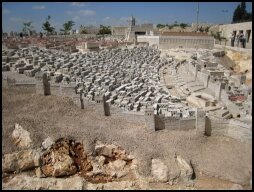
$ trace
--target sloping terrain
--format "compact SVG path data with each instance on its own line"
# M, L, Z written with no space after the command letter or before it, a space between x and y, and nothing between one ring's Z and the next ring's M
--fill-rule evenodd
M227 50L227 56L235 63L234 70L237 73L245 73L247 78L246 83L246 84L251 85L252 83L252 52L240 52L229 50Z
M11 135L14 129L14 124L18 123L31 133L31 137L36 147L40 147L43 140L49 136L55 140L62 137L70 137L83 142L87 152L91 154L94 145L97 140L107 143L114 143L119 146L132 153L138 160L140 175L150 175L151 169L151 158L159 158L165 160L170 165L170 160L175 154L180 155L187 160L191 160L196 176L197 186L199 185L204 188L204 184L208 188L228 188L230 182L242 184L244 187L248 188L252 170L252 145L249 143L242 143L229 138L216 136L206 137L200 137L196 136L194 131L172 131L166 130L150 133L143 124L139 122L133 123L115 116L104 117L99 114L91 107L87 107L83 110L75 106L71 99L53 96L45 96L37 95L29 89L3 86L2 89L2 108L3 118L2 123L3 127L2 134L2 148L3 154L12 152L16 150L13 146ZM206 185L201 179L200 172L206 175L227 180L227 185L223 181L211 183L205 179ZM209 181L213 182L213 178Z

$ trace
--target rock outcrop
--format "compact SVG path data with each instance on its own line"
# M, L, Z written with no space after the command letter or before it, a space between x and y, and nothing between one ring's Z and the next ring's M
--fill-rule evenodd
M190 181L192 177L193 173L193 170L190 164L191 163L186 162L181 156L177 156L176 159L178 166L180 170L180 179L184 181Z
M165 163L161 162L163 161L159 159L152 159L152 165L151 172L153 177L158 181L163 182L167 182L168 180L168 168L165 164Z
M3 172L6 172L23 171L31 169L35 169L34 168L39 166L40 164L40 157L41 153L40 149L34 150L36 149L26 149L28 150L23 150L19 152L10 154L5 154L2 160L2 168Z
M175 160L173 158L168 160L170 165L171 166L167 166L166 162L165 162L160 159L152 159L151 172L151 174L156 181L161 182L165 182L169 181L174 184L179 182L183 182L187 184L189 184L189 181L191 181L193 173L193 170L190 164L184 160L181 156L177 156L176 155Z
M72 145L73 147L72 141L65 139L61 139L57 141L56 142L50 149L43 153L42 160L42 164L41 168L42 172L45 176L52 176L56 177L63 176L67 176L75 174L77 172L77 168L72 157L73 155L74 157L75 153L73 150Z
M50 148L54 143L54 141L49 137L47 137L42 143L41 149L42 148L44 150L46 150Z
M30 133L24 129L23 130L22 126L16 123L15 124L15 128L12 134L13 141L16 146L21 149L26 149L32 147L32 141L30 137Z
M46 178L41 178L33 177L25 175L18 175L6 183L3 183L3 185L2 189L9 190L81 190L85 189L85 181L82 177L74 176L76 177L60 178L52 178L54 177Z
M218 57L222 57L226 54L224 50L212 50L213 56Z

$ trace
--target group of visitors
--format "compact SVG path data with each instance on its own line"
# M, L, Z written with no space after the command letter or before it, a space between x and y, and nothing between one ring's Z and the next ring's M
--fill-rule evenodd
M242 33L244 32L238 32L236 36L232 31L231 38L231 47L234 47L236 41L236 47L239 47L239 43L240 45L241 48L245 48L246 46L246 36Z

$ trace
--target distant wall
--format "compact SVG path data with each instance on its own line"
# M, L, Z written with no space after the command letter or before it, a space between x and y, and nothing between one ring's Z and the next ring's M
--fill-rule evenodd
M210 36L161 36L159 40L159 49L169 49L174 48L172 49L179 48L196 48L213 49L214 47L214 38Z
M246 22L231 24L220 25L219 27L219 31L221 31L221 35L224 37L225 37L229 40L230 40L231 34L231 33L235 32L238 33L241 29L243 32L243 34L246 34L248 30L249 33L247 35L247 42L253 43L252 42L252 21L250 22Z
M34 83L27 83L17 82L19 83L15 83L15 86L27 88L32 88L34 91L35 93L36 89L36 84Z
M119 108L114 106L110 106L110 114L111 116L115 116L120 117L124 119L128 122L133 123L138 123L145 124L145 118L144 113L140 112L136 112L124 111L123 110Z
M214 38L210 36L152 36L144 35L142 36L137 36L137 42L148 42L150 46L154 44L159 46L158 47L159 49L163 49L188 48L196 48L213 49L214 47Z
M61 96L62 95L61 86L58 84L54 84L50 83L50 89L51 95Z
M159 36L149 36L145 35L147 36L139 35L137 37L137 42L141 42L139 43L144 42L148 42L149 46L155 45L159 46Z
M242 141L251 141L252 139L252 125L247 123L245 123L235 119L221 119L211 116L210 115L208 119L209 123L209 129L211 129L211 135L222 135L236 139Z
M68 97L72 97L76 95L74 86L70 85L62 85L60 86L61 90L61 96Z
M195 129L196 127L195 122L196 124L196 119L194 118L178 118L180 119L173 117L168 117L160 116L156 115L155 118L156 126L156 130L160 130L164 129L184 131L186 130Z

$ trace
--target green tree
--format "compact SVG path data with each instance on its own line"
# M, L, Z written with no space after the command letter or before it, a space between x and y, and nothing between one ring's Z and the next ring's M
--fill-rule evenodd
M221 45L222 40L225 40L226 43L226 38L221 36L221 32L215 32L217 33L212 33L212 36L221 43L219 44Z
M63 24L63 29L60 29L60 31L61 31L65 34L71 33L69 32L73 29L72 28L75 24L75 22L73 21L67 21L67 22Z
M232 23L242 22L247 21L251 21L252 19L252 13L248 13L246 10L246 4L245 2L241 2L236 8L233 14Z
M164 28L166 26L162 24L157 24L157 28Z
M204 32L204 30L202 26L198 28L199 33L200 32Z
M185 29L188 25L184 23L180 23L180 25L179 26L183 29Z
M110 26L106 26L100 25L100 29L98 35L111 34L111 31Z
M84 26L82 25L80 25L79 33L82 34L87 34L87 32Z
M28 22L24 22L23 25L24 25L23 30L22 30L24 34L26 34L30 36L31 34L32 28L33 30L32 21Z
M210 26L206 26L208 27L205 27L204 31L208 33L210 28Z
M47 35L52 34L55 30L55 28L51 25L49 21L51 18L49 15L46 19L46 20L42 25L42 29L47 32Z
M174 26L172 25L168 25L168 29L172 29Z

